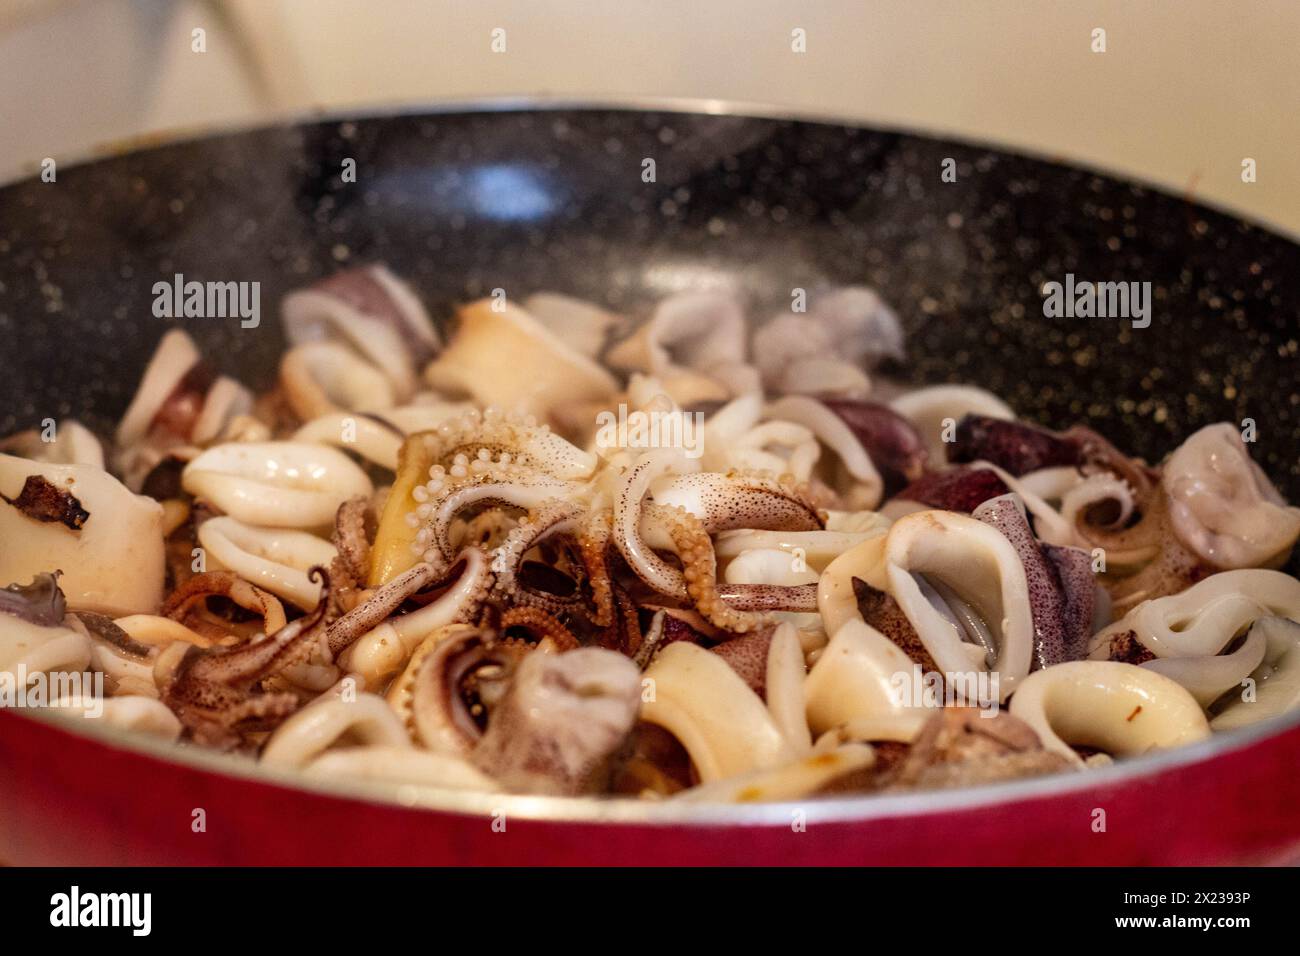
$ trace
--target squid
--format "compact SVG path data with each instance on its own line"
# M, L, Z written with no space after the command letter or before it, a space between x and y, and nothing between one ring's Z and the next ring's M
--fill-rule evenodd
M1300 582L1284 571L1300 532L1300 515L1252 458L1249 438L1229 422L1205 426L1176 447L1121 451L1082 421L1056 431L1020 419L1002 399L972 385L905 387L889 378L908 357L902 322L871 288L823 288L751 325L753 310L773 307L734 288L683 288L644 308L525 289L431 312L415 288L379 264L333 272L281 302L286 347L273 386L259 395L207 363L187 333L165 333L110 441L72 420L0 440L0 684L49 684L51 712L95 716L124 731L231 752L287 775L361 785L380 795L404 788L715 803L797 800L967 786L1090 768L1202 740L1300 708Z

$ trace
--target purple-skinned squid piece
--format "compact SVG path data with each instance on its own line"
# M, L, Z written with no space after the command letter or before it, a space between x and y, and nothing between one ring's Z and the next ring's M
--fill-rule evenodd
M1021 422L968 414L957 425L954 439L946 448L949 463L962 464L983 460L997 465L1016 477L1048 467L1079 466L1084 462L1083 438L1073 430L1063 433L1057 433Z
M1068 661L1079 660L1086 656L1093 615L1095 585L1088 553L1080 549L1045 545L1036 540L1020 503L1013 495L1004 495L985 502L974 510L973 517L999 530L1015 548L1026 573L1034 630L1033 670Z
M922 477L926 465L927 453L924 441L914 426L905 418L885 405L860 400L821 398L821 402L835 414L850 430L862 445L885 480L887 494Z
M894 497L898 500L914 501L929 507L964 513L969 513L986 501L1007 494L1010 490L996 472L987 468L959 467L945 471L928 473L910 484Z

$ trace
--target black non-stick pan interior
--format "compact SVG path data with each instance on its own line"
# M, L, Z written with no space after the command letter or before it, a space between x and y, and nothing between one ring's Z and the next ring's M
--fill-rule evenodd
M1300 396L1296 372L1300 317L1300 247L1258 227L1160 192L1061 165L929 138L807 122L669 112L561 109L447 113L311 123L217 136L58 169L56 182L29 181L0 190L0 432L72 415L105 432L122 412L167 321L153 316L154 282L184 279L260 282L261 325L246 330L237 319L180 319L218 369L259 387L271 382L280 352L278 302L285 293L347 264L381 261L412 282L437 318L456 303L500 288L515 299L541 289L563 291L635 314L675 289L728 282L743 290L756 321L789 306L792 289L851 283L873 285L900 314L908 333L907 360L887 371L912 383L970 382L999 393L1023 415L1059 428L1084 419L1127 451L1157 460L1198 426L1220 420L1257 422L1256 457L1291 500L1300 499ZM1045 318L1041 286L1071 274L1090 281L1151 282L1155 299L1150 327L1136 328L1125 318ZM341 175L348 159L355 161L355 183ZM955 183L941 175L955 159Z

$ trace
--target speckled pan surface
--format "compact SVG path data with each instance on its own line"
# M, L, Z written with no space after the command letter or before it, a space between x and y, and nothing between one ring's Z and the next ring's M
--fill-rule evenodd
M1060 428L1084 417L1125 449L1156 459L1202 423L1254 418L1260 435L1254 454L1293 501L1300 497L1300 385L1296 374L1300 316L1300 248L1260 228L1155 191L1042 161L921 137L809 122L674 112L569 108L393 116L272 128L185 142L59 170L56 183L29 181L0 190L0 432L72 414L103 430L119 417L166 322L152 315L152 285L179 272L188 279L261 282L262 323L242 330L237 319L182 319L217 367L255 386L268 384L280 352L278 302L285 293L344 264L382 260L411 281L438 317L455 303L500 287L516 299L539 289L557 289L634 311L675 288L733 279L748 293L756 318L787 306L792 288L851 282L874 285L898 311L909 333L907 364L896 371L913 382L970 381L994 390L1024 414ZM1151 327L1133 330L1125 320L1044 318L1039 287L1068 273L1094 281L1151 281L1155 298ZM357 182L344 183L339 173L346 158L356 160ZM946 158L956 159L957 182L940 178ZM654 159L654 182L645 182L646 159Z

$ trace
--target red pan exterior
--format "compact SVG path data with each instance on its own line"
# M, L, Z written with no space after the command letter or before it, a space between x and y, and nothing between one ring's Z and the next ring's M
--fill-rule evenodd
M489 817L407 808L287 788L268 782L224 775L112 746L9 711L0 717L0 861L14 865L554 864L641 865L738 864L835 865L878 864L1227 864L1292 863L1300 857L1300 726L1195 764L1164 769L1099 788L905 816L809 822L804 833L788 825L664 825L507 819L505 832L495 832ZM191 830L196 807L206 813L206 833ZM1098 809L1105 812L1105 833L1095 830Z

